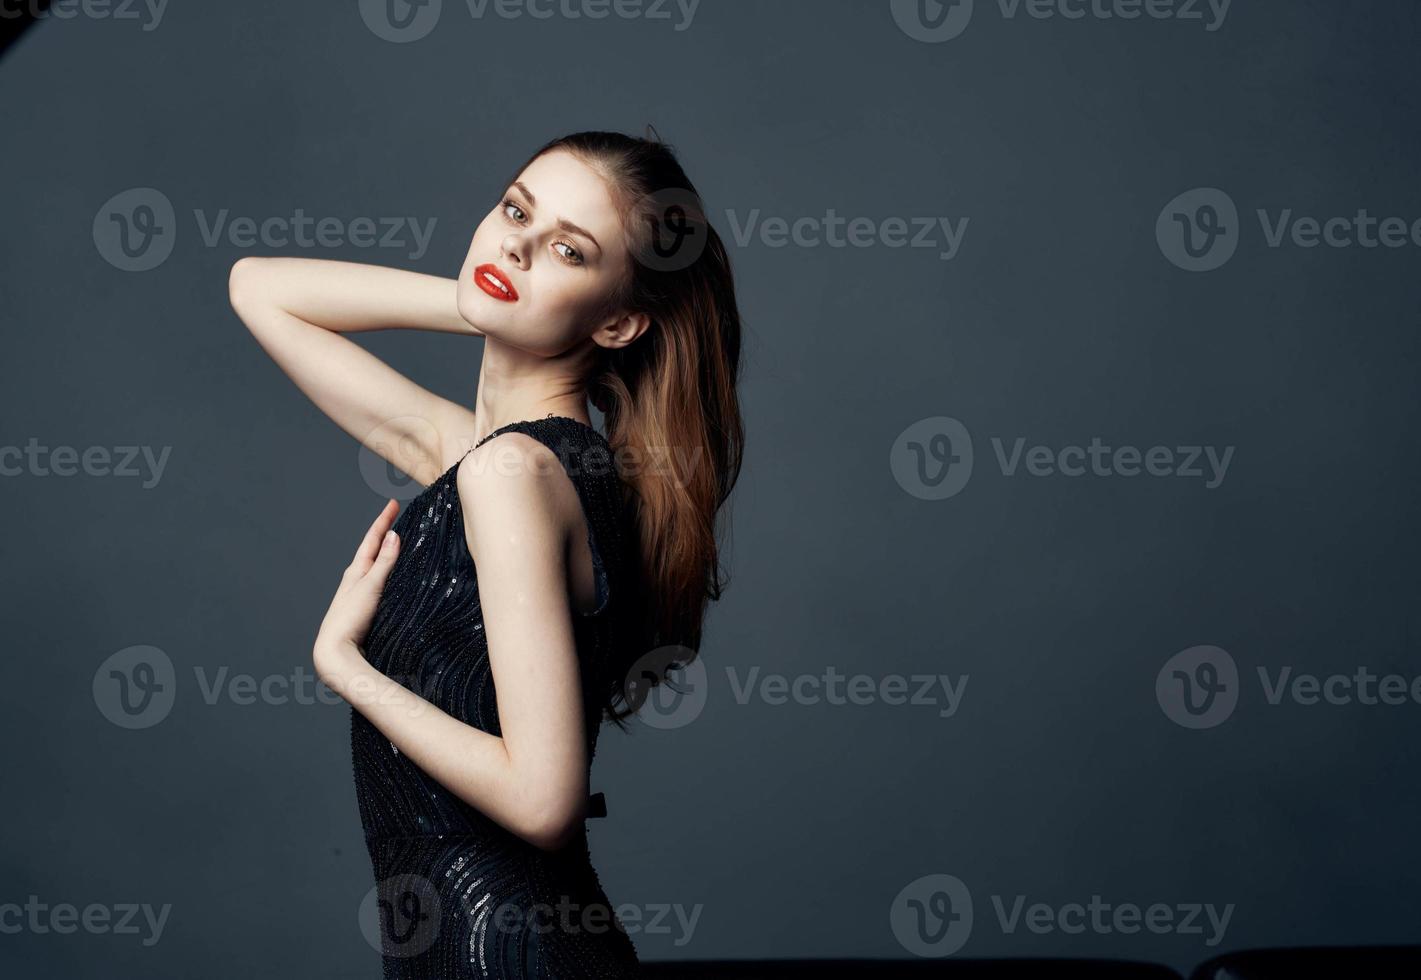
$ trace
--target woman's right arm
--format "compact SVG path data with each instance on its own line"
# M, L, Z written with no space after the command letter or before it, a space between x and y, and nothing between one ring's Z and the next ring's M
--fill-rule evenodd
M420 329L481 336L457 311L455 280L380 266L320 259L277 257L244 257L233 265L228 282L232 307L267 353L311 400L347 433L425 486L444 472L442 446L473 430L473 412L420 386L341 334L388 328Z

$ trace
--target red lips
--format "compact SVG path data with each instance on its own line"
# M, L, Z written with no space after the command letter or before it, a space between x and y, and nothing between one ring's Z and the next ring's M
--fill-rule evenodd
M509 279L495 264L487 263L478 266L473 273L473 278L476 284L486 293L496 299L511 302L518 300L518 293Z

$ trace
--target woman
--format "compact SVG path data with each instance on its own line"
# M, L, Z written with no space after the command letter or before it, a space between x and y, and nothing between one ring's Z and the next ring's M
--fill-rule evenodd
M533 155L475 231L457 281L366 265L307 259L243 258L231 269L231 304L269 355L337 424L425 486L398 517L391 500L368 530L321 624L312 654L319 677L352 705L352 749L360 815L377 883L385 977L631 977L638 971L634 944L616 920L589 859L585 819L598 813L587 789L600 721L623 724L667 668L690 658L656 658L657 652L698 648L705 605L722 591L715 517L738 477L743 439L737 397L740 327L728 257L671 149L657 140L591 131L553 140ZM395 326L485 337L474 405L468 409L418 386L340 334ZM605 437L588 421L588 398L605 415Z

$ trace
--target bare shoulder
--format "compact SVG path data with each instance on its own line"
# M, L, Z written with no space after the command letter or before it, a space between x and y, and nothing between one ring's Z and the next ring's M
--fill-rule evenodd
M459 463L456 478L470 552L479 544L498 546L500 542L519 547L560 547L570 533L573 508L578 506L575 492L556 455L546 445L523 432L503 432L467 454Z

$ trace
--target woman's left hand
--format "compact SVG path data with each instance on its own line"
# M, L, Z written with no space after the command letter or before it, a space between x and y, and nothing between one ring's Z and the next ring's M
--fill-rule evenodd
M392 499L387 503L366 533L352 561L344 571L339 585L320 627L314 646L313 655L317 671L324 679L325 667L336 660L362 648L386 581L398 555L400 543L397 534L390 529L398 512L398 503Z

